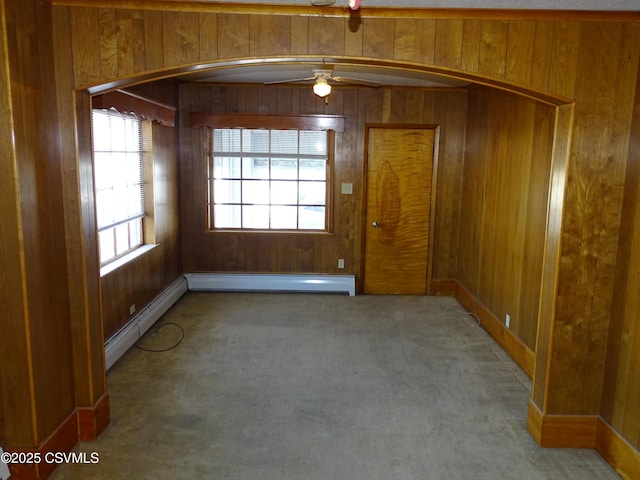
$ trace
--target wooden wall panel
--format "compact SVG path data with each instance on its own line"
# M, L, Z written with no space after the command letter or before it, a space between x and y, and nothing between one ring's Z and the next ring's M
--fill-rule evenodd
M295 39L289 47L290 54L303 54L309 51L309 17L301 16L294 16L290 18L291 28L290 38Z
M345 36L344 55L355 57L361 57L363 54L363 30L362 25L363 19L358 15L352 15L344 27L345 29Z
M101 73L103 77L115 78L119 76L118 55L118 39L117 34L118 30L117 9L103 9L98 14L99 41Z
M343 55L345 46L345 27L344 20L339 18L325 17L312 17L308 19L308 43L309 41L308 53L315 55Z
M146 69L151 70L156 70L160 69L164 66L163 41L163 33L162 12L143 11L144 25L144 46L143 50L145 55L145 60L144 64ZM211 16L206 17L211 19Z
M611 304L615 252L604 238L618 238L621 196L625 174L616 168L615 153L621 158L627 156L612 147L613 99L617 97L615 88L620 58L628 53L620 51L621 27L615 24L603 26L596 33L597 25L582 25L576 79L577 99L574 126L576 133L573 140L571 160L572 164L565 202L577 207L566 213L563 222L562 244L564 253L561 262L565 267L559 275L558 304L560 315L556 320L558 331L552 347L558 355L561 351L568 362L555 364L550 367L554 380L548 405L566 404L567 398L572 398L572 410L582 414L598 411L605 354L609 311ZM604 216L605 211L615 204L617 213L616 218ZM628 135L621 135L613 143L628 146ZM593 361L586 365L583 360L585 350L591 353ZM630 109L633 97L627 97L624 102ZM568 375L569 370L582 372L577 376ZM583 350L574 347L583 344Z
M541 91L547 91L549 86L549 78L551 67L551 57L553 41L553 23L549 22L541 22L539 21L535 23L535 34L532 41L533 49L533 56L531 64L531 78L530 85L535 89Z
M178 65L187 64L200 59L200 18L197 13L187 12L174 12L163 14L162 21L164 65Z
M637 73L620 67L637 61L640 47L636 34L637 16L591 17L587 19L578 16L555 19L547 16L535 16L535 33L521 25L528 15L506 15L504 22L510 35L506 38L492 28L488 37L485 22L503 22L494 15L470 14L469 20L450 14L445 18L432 13L429 19L436 22L433 59L433 66L454 69L462 68L464 73L481 76L485 71L489 82L499 82L500 76L526 83L526 66L508 62L509 49L515 45L534 44L533 61L538 68L534 68L527 86L575 104L576 120L570 141L572 155L565 171L571 193L564 197L564 223L556 222L555 226L563 229L562 258L558 265L545 273L553 284L558 273L560 297L548 304L547 314L561 320L551 325L553 340L545 343L552 364L558 364L539 390L552 393L546 405L539 405L544 413L597 414L600 381L603 365L597 360L585 360L584 354L594 343L603 344L603 325L608 322L607 305L611 303L612 288L606 286L616 255L615 239L620 215L623 174L627 160L630 125L624 122L624 112L607 115L600 121L602 111L615 112L619 105L629 105L631 101L623 85L637 85ZM319 16L300 17L293 15L290 51L305 55L364 55L365 43L362 25L355 29L347 17L326 18ZM73 82L60 86L60 92L115 79L102 74L99 45L97 9L53 6L54 9L69 9L70 17L67 25L59 25L60 31L71 32ZM200 5L200 26L204 15L217 18L217 58L223 60L249 56L250 15L216 13L221 8ZM388 119L392 112L391 96L384 94L369 104L358 98L367 118ZM313 111L319 101L303 96L292 100L292 110ZM237 108L250 112L257 104L257 92L247 92L237 103ZM573 314L572 307L591 303L595 308L584 312L588 319ZM593 157L600 163L606 156L610 170L590 169L589 164ZM598 72L591 78L597 68L613 68L610 82L604 83ZM576 384L589 385L587 389L566 388L562 380L568 376L576 379ZM194 58L182 58L185 63L198 63L202 53L193 51ZM601 206L602 198L594 192L605 192L607 205ZM391 53L371 52L376 55L395 55L401 51L394 49ZM562 337L565 329L577 334ZM606 132L609 140L602 142L601 133ZM582 288L591 281L597 288ZM119 55L132 55L119 47ZM574 284L581 285L579 291L571 290ZM600 43L601 32L609 37ZM200 44L207 33L200 31ZM573 240L587 238L587 244ZM165 68L181 66L164 64Z
M530 349L535 350L542 263L548 194L554 109L510 94L481 88L471 90L469 102L466 151L463 175L463 193L460 217L459 270L461 283L504 323L506 313L511 317L511 329Z
M638 314L640 308L640 212L640 86L636 86L628 167L626 173L620 240L615 276L613 300L612 304L602 400L602 415L612 427L637 448L640 446L640 413L637 407L640 403L640 391L638 379L640 375L640 318Z
M435 42L435 64L454 69L460 68L461 62L464 26L464 20L437 20Z
M2 380L0 384L0 441L6 446L31 448L38 445L74 411L75 405L72 363L72 340L68 294L62 185L62 162L58 145L57 112L53 60L51 7L43 2L31 2L24 4L5 2L2 7L3 52L1 58L2 90L0 94L5 101L2 116L5 132L2 137L3 188L0 192L7 215L0 228L3 245L0 256L6 290L0 293L3 306L2 321L3 350L1 356Z
M363 54L365 57L384 58L393 58L395 38L395 21L392 19L365 19L363 22Z
M462 150L459 146L464 134L466 95L464 90L453 90L338 88L331 95L327 104L317 99L310 88L224 87L191 84L181 86L181 160L183 167L182 191L194 193L183 199L184 249L184 263L186 271L292 272L338 273L343 272L359 274L361 266L360 252L364 145L364 126L366 122L381 122L384 96L389 96L390 112L387 121L393 123L440 124L442 129L440 150L441 186L446 195L439 199L441 212L439 217L448 228L437 228L438 244L447 246L443 251L450 256L457 234L457 210L460 185L460 169L462 162ZM199 111L214 104L217 112L237 112L296 114L328 114L345 115L346 132L337 134L333 192L339 192L341 182L354 183L354 195L334 194L334 234L281 234L214 232L206 232L205 192L202 133L185 125L189 111ZM441 278L452 278L454 263L450 258L439 260L437 250L435 254ZM256 92L256 103L248 110L229 103L229 98L240 102L250 90ZM337 258L345 258L345 271L337 269ZM439 108L421 109L425 104L435 104ZM219 97L227 99L223 104L212 99ZM367 109L359 109L364 101Z
M0 299L3 305L2 332L0 336L0 365L2 369L2 380L0 384L0 440L5 446L13 444L28 445L33 441L32 397L29 382L29 357L27 335L28 312L24 306L26 293L23 278L24 274L23 265L24 252L20 229L21 217L16 154L13 144L12 130L4 127L0 132L0 168L3 173L0 177L0 208L3 213L3 221L0 227L0 269L4 272L0 277ZM12 100L11 77L11 68L7 50L3 48L0 59L0 101L4 105L10 105ZM4 125L10 125L13 120L9 108L2 108L0 112L0 122Z
M126 77L146 70L144 20L144 13L140 11L117 10L117 41L118 51L123 53L117 55L118 65L118 77Z
M99 24L100 10L91 8L76 8L70 10L70 21L67 28L72 38L74 85L85 85L97 83L113 74L116 60L109 53L101 54L100 32L108 27ZM110 43L106 42L105 48L110 49ZM105 61L104 72L102 72L102 61ZM111 33L118 28L111 27Z
M533 66L533 59L535 43L530 40L535 37L535 32L536 24L532 21L525 21L517 23L512 23L508 25L508 33L505 76L508 80L525 85L530 85Z
M180 261L179 222L179 176L177 134L175 129L154 123L152 129L152 149L154 161L154 182L153 186L155 201L154 209L155 241L159 246L101 278L102 317L105 340L109 338L130 319L129 307L135 303L137 312L183 273ZM149 98L175 105L176 97L174 85L164 83L150 84L132 90Z
M463 71L478 72L480 45L481 47L482 22L481 20L473 19L464 20L463 27L462 50L462 57L460 67Z
M482 22L482 29L481 33L478 71L493 78L504 78L508 62L507 51L509 26L508 22L499 20L486 20ZM527 42L529 38L525 37L520 42ZM518 27L522 24L518 22Z
M553 24L553 41L551 49L551 63L550 76L548 84L548 90L568 99L573 98L575 90L576 71L577 59L579 51L580 41L580 31L583 24L576 22L557 22Z
M218 21L217 28L218 58L234 58L248 56L249 52L249 17L246 15L241 15L217 14ZM166 14L171 16L171 13Z
M273 15L274 16L252 16L250 19L250 29L249 48L251 56L261 57L265 57L288 54L291 43L291 35L290 17Z
M199 41L200 61L206 63L210 63L218 58L218 35L217 31L218 25L218 19L216 15L207 15L200 13L199 16L199 26L198 30L199 34Z
M416 19L407 19L403 20L396 20L395 32L396 32L394 40L395 44L393 57L398 60L405 61L410 61L422 63L423 51L422 33L423 29L423 21Z

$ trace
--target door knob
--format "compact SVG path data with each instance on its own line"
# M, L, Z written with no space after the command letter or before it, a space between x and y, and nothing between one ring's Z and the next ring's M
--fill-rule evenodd
M379 223L377 221L373 221L372 224L372 225L374 228L378 228L379 227Z

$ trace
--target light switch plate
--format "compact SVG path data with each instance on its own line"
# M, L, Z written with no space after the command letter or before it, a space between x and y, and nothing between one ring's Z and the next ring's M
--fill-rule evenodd
M344 194L352 194L353 192L353 187L352 183L344 183L344 181L341 185L341 193Z

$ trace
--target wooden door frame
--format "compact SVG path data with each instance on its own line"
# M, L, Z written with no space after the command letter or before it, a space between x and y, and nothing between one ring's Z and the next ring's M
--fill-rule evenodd
M365 123L364 142L364 152L362 178L363 191L361 217L361 233L360 262L357 285L358 294L364 292L364 278L366 246L367 219L366 214L368 202L367 182L368 178L369 148L368 150L370 130L375 128L394 129L410 129L433 130L434 134L433 155L431 189L431 195L429 209L429 235L426 280L426 288L425 295L431 295L432 271L435 226L439 151L440 135L440 124L435 124Z

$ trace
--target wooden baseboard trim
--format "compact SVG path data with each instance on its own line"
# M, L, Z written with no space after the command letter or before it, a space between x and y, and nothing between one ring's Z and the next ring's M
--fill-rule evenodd
M49 463L43 460L48 452L68 452L78 443L78 423L76 410L37 448L30 449L10 448L6 450L13 452L21 452L38 454L43 461L38 463L24 464L9 464L10 475L11 480L40 480L48 478L56 467L56 463Z
M530 399L528 409L528 429L536 441L541 447L550 448L595 448L598 434L598 427L599 417L586 415L561 415L543 414L534 402Z
M617 472L623 479L627 480L640 479L640 451L635 448L606 422L603 418L599 417L598 427L597 442L595 447L598 452Z
M79 441L95 440L98 436L109 424L110 418L108 393L104 393L92 408L78 408L37 448L30 449L12 448L6 448L10 452L20 452L37 454L41 460L39 463L23 464L9 464L11 480L42 480L48 478L56 467L56 463L46 461L46 454L52 452L70 452Z
M535 361L535 353L524 344L511 330L507 329L505 325L463 286L459 282L455 282L455 297L462 305L466 309L477 316L480 324L529 376L533 377Z
M557 415L543 414L534 402L530 399L528 411L528 427L529 431L540 446L547 448L584 448L595 449L616 471L624 480L631 480L640 478L640 451L634 447L608 424L601 416L575 415Z
M78 427L78 439L81 441L88 441L95 440L109 424L110 420L109 400L108 393L105 392L92 408L79 408L76 410Z
M431 280L431 290L429 293L430 295L443 296L455 296L457 283L455 280Z

